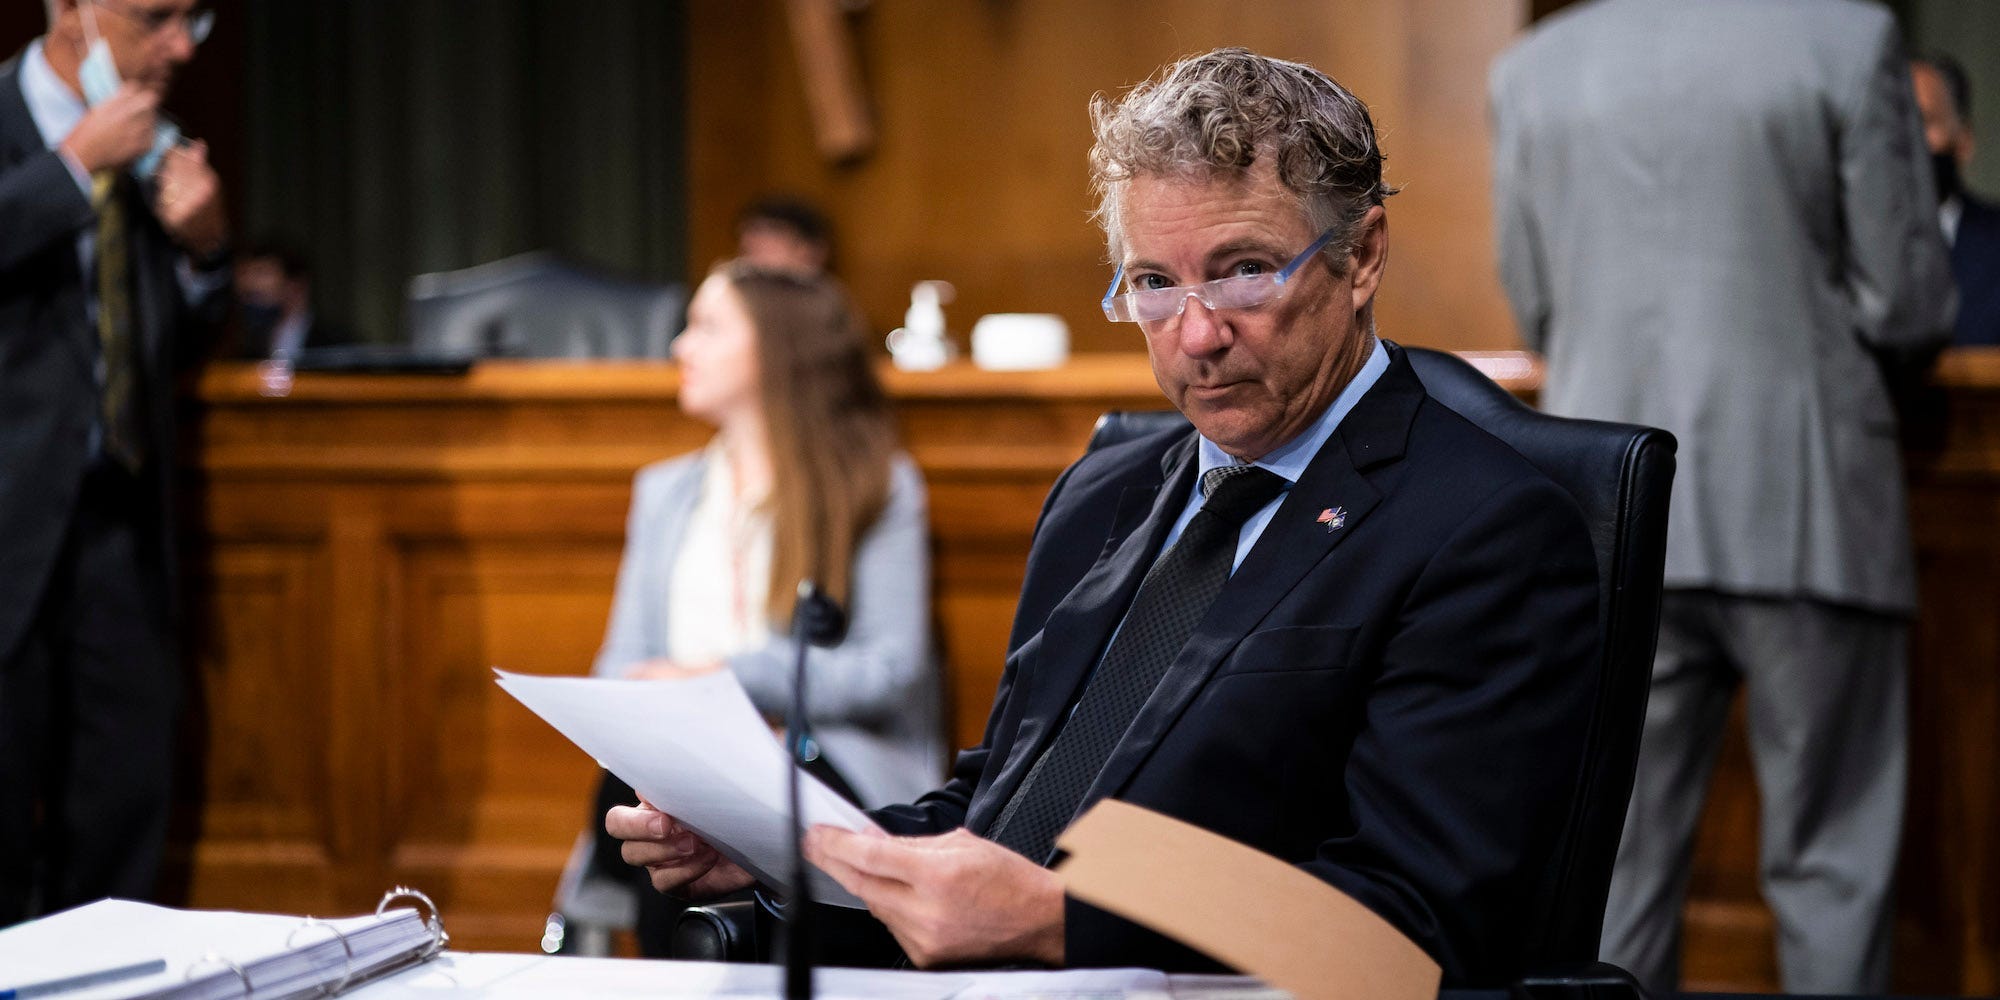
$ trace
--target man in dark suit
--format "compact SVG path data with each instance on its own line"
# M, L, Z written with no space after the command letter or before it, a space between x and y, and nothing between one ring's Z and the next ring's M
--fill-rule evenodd
M302 252L281 241L265 238L243 248L235 258L234 287L238 304L242 338L237 354L246 359L291 359L303 350L347 343L347 336L319 319L313 308L310 264Z
M160 98L210 23L189 0L50 1L48 33L0 68L0 925L110 895L145 897L151 893L164 832L178 670L173 652L169 496L173 359L190 337L190 301L217 298L226 232L216 178L199 143L153 155ZM80 74L96 74L95 101L86 107Z
M1530 932L1551 907L1550 857L1581 767L1582 727L1595 694L1596 572L1587 532L1570 497L1511 450L1429 397L1399 349L1375 338L1372 306L1388 254L1381 157L1365 106L1317 70L1230 48L1185 60L1116 101L1098 101L1093 165L1111 257L1120 267L1103 304L1110 319L1138 323L1164 394L1195 426L1099 450L1070 467L1048 497L1037 529L1003 677L982 745L962 753L944 789L873 815L892 838L815 828L808 857L864 900L919 966L1025 961L1055 965L1214 968L1197 954L1122 919L1065 897L1048 864L1057 832L1092 802L1111 796L1178 817L1288 860L1350 894L1398 926L1443 964L1447 982L1500 983L1518 974ZM661 889L701 896L746 885L749 877L660 812L613 809L606 823ZM1227 894L1230 872L1184 873Z
M1971 90L1968 75L1956 60L1941 53L1930 53L1911 62L1912 86L1921 112L1939 198L1939 220L1951 249L1951 267L1960 297L1953 341L1954 346L2000 345L2000 207L1976 196L1964 184L1964 173L1974 154L1974 139L1970 123Z

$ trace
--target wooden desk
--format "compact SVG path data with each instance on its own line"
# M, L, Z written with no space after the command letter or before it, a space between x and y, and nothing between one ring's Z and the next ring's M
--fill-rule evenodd
M200 381L191 476L197 494L191 614L200 681L176 847L179 896L189 904L331 914L363 909L396 880L424 887L447 909L460 948L516 950L534 948L557 872L585 816L592 764L490 684L488 665L541 673L582 673L600 642L621 545L631 475L641 464L700 446L709 433L674 409L675 372L663 364L483 364L466 376L300 376L284 397L267 397L251 365L216 366ZM1910 463L1924 609L1914 637L1912 791L1899 914L1899 986L1913 992L2000 991L2000 752L2000 351L1946 357L1938 418L1913 435ZM925 471L931 494L937 601L950 677L950 721L960 744L976 740L989 706L1034 521L1044 494L1104 410L1163 406L1142 357L1094 355L1058 372L1002 374L957 367L929 374L885 372L908 447ZM1700 850L1690 916L1690 974L1709 986L1772 987L1768 916L1755 898L1755 810L1747 763L1739 745L1725 752ZM1534 358L1504 352L1475 359L1524 395L1540 383Z

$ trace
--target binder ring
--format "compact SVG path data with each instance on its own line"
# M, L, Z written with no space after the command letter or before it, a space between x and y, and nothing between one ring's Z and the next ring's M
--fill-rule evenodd
M340 943L345 953L345 964L342 976L336 984L330 985L320 984L320 996L337 996L348 987L352 978L354 957L350 942L345 934L332 924L307 915L299 926L295 927L286 940L286 949L292 949L298 934L315 926L322 927L331 932Z
M219 965L234 973L243 985L243 995L247 1000L254 994L254 988L246 971L237 963L212 950L188 967L184 976L185 981L193 982L197 971L208 965Z
M404 886L396 886L384 894L375 911L377 916L382 915L396 900L405 899L421 904L419 919L432 933L432 943L421 957L426 960L434 956L448 946L449 939L442 922L441 910L424 892ZM426 910L429 916L425 917Z

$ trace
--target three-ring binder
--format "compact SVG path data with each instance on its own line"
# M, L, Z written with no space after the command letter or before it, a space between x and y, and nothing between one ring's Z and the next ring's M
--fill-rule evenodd
M375 917L386 917L406 902L426 937L408 951L368 968L357 967L360 960L353 937L333 922L306 915L284 940L285 952L299 956L327 942L309 940L310 934L326 932L341 946L342 965L339 978L315 984L309 981L320 973L319 967L307 972L308 982L300 983L297 972L264 985L266 992L277 989L288 996L309 995L300 991L310 990L321 998L340 996L352 989L429 961L447 948L450 938L444 927L441 910L426 893L400 884L384 894L374 911ZM252 968L263 968L268 959L247 960L249 967L212 949L186 968L183 979L191 985L218 974L217 969L227 970L241 983L244 1000L256 998L258 987L251 976ZM349 928L355 934L366 935L376 927Z
M398 899L408 899L422 904L423 909L419 911L419 918L433 934L433 946L422 956L426 959L434 956L449 945L449 936L443 925L441 911L428 895L416 889L399 885L386 892L374 911L379 917Z
M197 971L209 965L220 965L234 973L242 983L244 997L248 998L254 996L254 988L247 972L242 966L211 949L188 967L184 974L184 979L191 983L195 981Z
M342 977L339 981L331 985L321 984L319 994L323 997L336 996L343 992L352 981L354 956L353 948L345 933L332 924L309 915L287 936L286 947L291 948L296 947L296 940L300 932L309 930L316 926L331 932L341 943L345 956L345 964Z

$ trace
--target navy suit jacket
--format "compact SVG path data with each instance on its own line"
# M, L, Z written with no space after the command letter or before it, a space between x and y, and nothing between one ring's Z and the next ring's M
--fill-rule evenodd
M0 65L0 658L7 656L26 628L52 572L91 457L91 435L100 407L96 373L100 337L88 318L84 273L77 251L78 234L96 225L96 212L57 153L46 147L22 96L18 57ZM130 184L126 203L137 367L137 400L150 461L144 471L142 504L157 513L154 545L139 568L164 617L170 608L173 577L168 499L172 447L173 377L177 364L196 348L181 336L191 318L175 271L179 255L153 216L146 194ZM223 296L215 295L208 304L210 321Z
M1955 328L1953 346L2000 345L2000 207L1968 195L1963 196L1963 211L1951 250L1952 271L1960 293L1959 313Z
M1511 449L1429 397L1399 349L1391 347L1391 367L1345 418L1300 478L1112 755L1084 804L1111 796L1175 816L1293 862L1347 892L1400 927L1443 965L1448 983L1496 984L1512 979L1552 893L1551 854L1580 778L1585 720L1595 697L1597 569L1583 519L1569 496ZM1090 453L1063 474L1045 504L1032 548L1006 665L982 744L960 754L948 785L913 804L875 813L891 832L986 831L1060 724L1187 498L1197 464L1192 433L1168 432ZM1137 965L1177 970L1213 969L1213 962L1142 928L1072 899L1066 914L1066 961L1073 966ZM1212 882L1218 895L1230 893L1229 872L1176 873ZM1326 509L1344 510L1344 525L1331 531L1317 519Z

